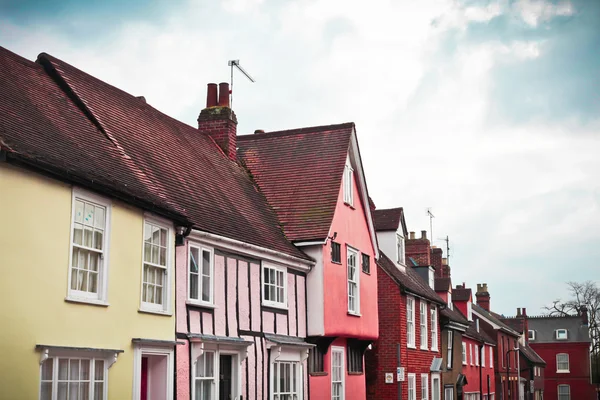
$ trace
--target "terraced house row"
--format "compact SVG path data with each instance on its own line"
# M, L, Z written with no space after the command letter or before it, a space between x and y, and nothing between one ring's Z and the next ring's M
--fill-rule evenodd
M520 318L506 322L490 311L487 285L479 285L475 295L464 285L452 286L450 270L440 249L431 246L424 231L419 239L407 229L402 208L378 210L369 196L354 123L237 135L237 118L230 106L228 84L208 84L205 105L194 128L151 107L142 96L131 95L43 52L34 63L0 47L0 248L3 277L0 284L2 326L0 336L4 358L0 362L0 399L125 399L148 400L175 399L225 400L504 399L522 383L524 369L514 367L523 356L532 382L525 394L539 400L544 382L540 373L546 365L528 343L530 332ZM560 400L569 386L561 376L555 382ZM564 352L560 354L559 373L567 372ZM576 337L586 338L583 327Z

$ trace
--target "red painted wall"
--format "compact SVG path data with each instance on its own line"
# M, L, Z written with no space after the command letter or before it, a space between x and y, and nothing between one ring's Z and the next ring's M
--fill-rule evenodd
M419 299L415 297L415 321L416 349L408 349L406 345L406 296L401 294L399 286L382 270L378 268L379 318L379 330L380 336L374 345L372 350L366 352L367 390L367 399L374 400L397 400L398 385L395 379L397 363L397 343L401 343L401 365L406 367L406 379L409 373L416 373L416 390L417 398L420 398L421 388L421 373L428 373L428 383L431 397L431 380L430 367L434 357L441 357L439 350L435 352L428 350L420 350L420 326ZM385 384L385 373L394 373L394 384ZM431 348L430 314L428 310L428 348ZM402 395L404 399L407 395L408 384L406 380L402 385ZM438 325L438 349L441 349L441 330ZM439 307L438 309L438 322L439 320Z
M551 399L557 398L557 386L561 384L566 384L570 385L571 399L586 400L596 399L595 388L590 383L589 343L535 343L530 340L530 345L547 364L544 373L544 398ZM570 373L556 373L556 355L559 353L565 353L569 354L569 363Z
M343 185L341 185L336 208L331 228L331 235L337 232L336 242L341 244L341 264L331 263L331 240L326 243L324 254L324 336L340 336L364 339L376 339L378 335L377 288L377 270L374 255L374 244L372 243L364 208L357 189L356 182L353 182L354 198L354 204L353 208L343 203ZM361 258L359 254L358 266L360 277L360 317L348 314L347 291L347 246L350 246L362 253L368 254L370 258L371 270L370 274L362 273Z
M487 394L487 377L490 376L490 393L495 393L495 378L493 365L490 366L489 350L490 346L484 346L485 367L481 367L481 355L479 355L479 365L475 365L475 352L478 352L480 343L470 338L463 335L463 341L467 347L467 365L462 365L462 373L466 376L468 384L463 387L463 393L468 393L477 392ZM473 346L473 365L471 365L471 355L469 346ZM480 385L480 369L481 371L481 388Z

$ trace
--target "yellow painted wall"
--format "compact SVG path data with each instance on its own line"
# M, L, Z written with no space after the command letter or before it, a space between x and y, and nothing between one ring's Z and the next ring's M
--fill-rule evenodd
M143 226L143 212L116 201L112 202L109 257L108 298L110 306L104 307L66 302L69 263L72 186L25 170L0 163L0 399L37 399L39 388L39 353L35 351L35 344L116 349L125 350L109 371L109 399L132 399L133 357L132 338L148 338L174 341L174 316L164 316L137 312L140 304ZM173 313L174 278L173 278L171 309ZM175 251L171 251L172 265Z

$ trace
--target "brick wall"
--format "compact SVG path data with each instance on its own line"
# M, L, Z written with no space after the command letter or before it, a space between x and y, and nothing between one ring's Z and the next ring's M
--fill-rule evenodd
M233 160L237 160L237 119L234 112L228 107L210 107L202 110L198 119L198 129L200 133L211 136L219 146L227 157Z

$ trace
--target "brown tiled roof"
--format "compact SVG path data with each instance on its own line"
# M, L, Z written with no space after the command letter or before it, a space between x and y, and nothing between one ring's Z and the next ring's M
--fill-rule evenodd
M247 168L277 214L288 240L296 241L325 239L329 233L338 199L346 159L350 146L351 135L354 129L354 123L345 123L337 125L323 126L238 136L238 155ZM369 204L364 204L365 212L369 212ZM363 201L357 195L354 201Z
M466 289L458 288L454 288L452 291L452 299L455 301L467 301L472 298L471 297L471 290L470 288Z
M435 278L434 285L436 293L437 292L448 292L448 291L451 286L451 278Z
M494 345L498 342L492 338L482 329L480 329L478 333L475 321L472 321L464 334L480 342L484 342L490 344L494 344Z
M447 318L452 321L460 323L464 325L468 325L469 323L467 319L456 309L451 309L447 307L440 311L440 315Z
M489 312L478 305L473 303L472 307L473 311L474 311L482 315L484 319L486 319L495 324L499 326L504 331L509 333L514 336L518 337L519 333L507 325L503 323L500 319L496 317Z
M380 250L380 257L377 263L389 276L407 292L413 294L423 297L433 302L440 304L446 304L429 286L418 274L412 267L406 267L404 273L397 268L395 263L390 259Z
M516 331L520 333L523 333L524 327L524 320L521 318L510 318L498 317L498 314L494 313L491 313L499 319L504 323Z
M41 65L30 61L0 47L0 147L7 153L7 161L20 164L65 181L124 200L184 224L189 224L182 210L168 198L168 193L132 161L107 134L98 129L45 71Z
M37 86L51 84L40 68L22 90L31 104L33 95L38 96L36 107L25 104L21 109L8 112L17 113L12 120L26 119L35 108L54 107L66 103L78 105L79 109L66 115L60 110L38 117L46 124L55 127L50 135L41 129L29 132L17 132L7 144L12 147L37 146L40 157L45 157L52 168L76 175L82 180L112 183L113 190L129 191L144 200L154 202L163 201L165 209L171 208L197 229L302 258L309 258L286 239L275 215L244 169L228 159L210 137L199 134L198 130L158 111L140 99L89 75L68 64L42 52L37 60L69 96L69 101L55 91L37 92ZM14 94L7 102L19 103L25 95ZM80 115L78 125L73 125L71 113ZM4 77L2 84L10 87L10 77ZM87 122L81 121L83 114L89 118ZM19 70L12 70L9 74L18 74ZM27 89L27 85L35 85L34 89Z
M403 212L402 206L397 208L385 209L377 209L373 212L374 220L375 227L376 231L397 231L400 226Z
M521 353L530 361L535 364L539 364L546 365L546 363L530 346L526 345L524 346L519 346L520 350Z

